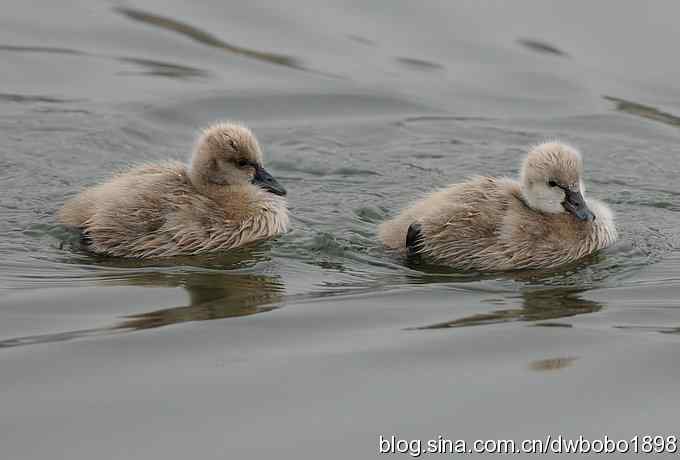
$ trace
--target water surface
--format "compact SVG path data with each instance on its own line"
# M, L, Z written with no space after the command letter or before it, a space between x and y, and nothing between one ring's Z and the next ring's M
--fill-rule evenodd
M369 458L377 454L379 435L429 439L440 435L468 439L543 438L547 435L629 438L637 434L678 434L675 404L679 365L680 219L680 102L677 5L519 1L504 5L470 2L308 2L187 3L149 1L127 2L10 4L0 18L0 184L0 406L0 450L5 458ZM198 128L218 119L240 119L253 128L265 150L268 167L289 191L293 231L275 240L227 254L138 262L93 256L80 250L77 238L58 225L54 214L66 198L136 162L188 158ZM622 242L603 253L557 271L483 275L409 264L383 251L375 237L377 224L426 191L476 174L515 175L527 146L554 137L576 145L585 153L588 193L610 203L618 218Z

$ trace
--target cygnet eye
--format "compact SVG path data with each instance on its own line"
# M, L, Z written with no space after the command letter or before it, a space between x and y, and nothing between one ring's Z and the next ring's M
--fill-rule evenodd
M558 185L556 181L552 180L549 180L548 183L549 186L552 187L556 187Z
M237 165L240 167L244 167L249 165L250 163L248 160L244 159L240 159L238 160L237 161Z

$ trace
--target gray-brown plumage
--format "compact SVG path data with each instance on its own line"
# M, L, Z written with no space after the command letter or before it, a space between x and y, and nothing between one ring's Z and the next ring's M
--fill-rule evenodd
M519 181L507 178L479 177L439 190L420 200L380 226L379 234L386 247L407 253L421 255L432 261L461 269L485 271L550 268L574 261L612 244L618 238L612 213L606 205L596 200L584 198L585 190L582 179L582 159L578 151L564 144L554 142L539 145L531 149L523 163Z
M65 203L59 214L60 221L66 225L80 229L90 249L95 252L113 256L143 258L188 255L231 249L285 232L289 222L284 188L262 167L262 152L251 130L237 124L219 123L204 130L197 143L189 166L175 161L137 166L115 176L105 183L87 189Z

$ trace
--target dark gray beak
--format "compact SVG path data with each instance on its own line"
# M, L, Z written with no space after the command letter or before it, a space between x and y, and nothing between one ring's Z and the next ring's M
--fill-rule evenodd
M578 219L584 221L593 221L595 218L594 214L588 209L584 198L580 191L575 191L565 188L564 190L566 195L565 200L562 204L564 208Z
M256 169L255 174L253 178L252 183L270 192L284 197L287 193L284 187L280 185L274 177L263 168L259 165Z

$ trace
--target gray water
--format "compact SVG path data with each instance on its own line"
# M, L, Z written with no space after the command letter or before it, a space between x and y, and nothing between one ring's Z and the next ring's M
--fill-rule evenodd
M668 2L492 2L212 1L43 2L8 2L0 15L0 455L7 459L178 458L372 458L378 454L378 437L478 439L544 438L548 435L625 438L648 434L678 435L677 382L680 377L680 197L680 62L677 58L679 4ZM288 188L293 231L277 239L229 254L140 262L97 257L80 250L78 238L56 224L55 213L65 199L128 164L172 158L187 159L198 128L218 119L239 119L253 128L264 147L268 168ZM426 191L476 174L515 175L522 155L530 145L554 137L576 145L584 152L589 194L610 203L618 218L622 242L601 254L562 270L488 276L409 264L382 250L375 236L377 224Z

